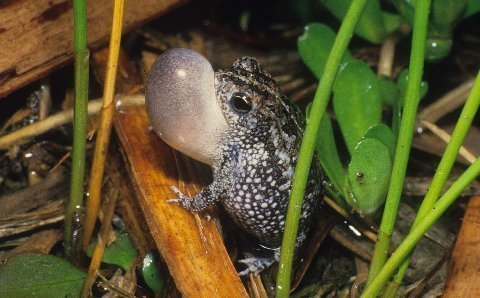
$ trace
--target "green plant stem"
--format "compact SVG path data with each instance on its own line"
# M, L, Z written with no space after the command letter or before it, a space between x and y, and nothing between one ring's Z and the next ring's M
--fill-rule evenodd
M437 201L454 164L459 151L465 137L478 110L480 102L480 73L479 71L475 82L462 111L452 135L433 178L428 191L420 207L411 229L415 228L418 223L433 206ZM410 261L410 256L403 263L394 277L392 283L390 283L386 291L386 297L394 297L396 292L403 279L406 270Z
M283 237L279 269L277 277L276 297L288 297L290 292L290 284L292 265L299 222L304 193L308 178L321 119L326 109L331 92L332 87L343 57L346 51L356 25L368 0L353 0L343 21L329 56L322 76L312 104L312 111L307 123L299 154L298 161L295 171L286 220L285 229Z
M73 6L74 12L74 27L75 49L75 93L74 116L72 163L70 189L70 199L67 205L65 215L64 238L64 245L66 254L71 256L73 247L73 220L74 216L79 210L83 203L84 184L85 162L86 136L86 126L88 114L87 108L88 104L89 56L89 51L87 45L86 0L74 0Z
M477 159L452 185L446 192L433 206L417 224L398 247L376 276L365 289L361 297L376 297L395 271L402 263L411 252L415 246L425 233L442 214L454 203L456 199L462 192L476 177L480 175L480 158Z
M414 126L419 101L420 97L419 92L423 71L424 58L430 0L416 1L414 25L409 70L409 77L405 99L403 114L400 126L399 135L393 166L390 184L387 196L383 215L378 234L378 240L376 244L370 269L368 278L367 285L375 278L385 263L389 249L392 234L395 222L404 182L410 150L412 142Z

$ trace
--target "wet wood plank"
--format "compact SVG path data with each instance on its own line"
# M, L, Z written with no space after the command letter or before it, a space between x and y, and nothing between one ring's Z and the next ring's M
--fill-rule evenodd
M213 217L208 221L204 214L195 216L177 205L167 202L168 198L176 197L174 193L170 190L170 186L175 185L184 193L191 196L198 192L208 181L207 177L198 164L170 148L148 129L149 124L144 107L124 108L116 114L114 125L122 145L126 162L139 200L152 235L175 281L177 287L184 297L247 297L247 294L229 258L215 224L216 218L212 211L206 211Z
M0 2L0 98L28 83L38 79L72 60L73 56L73 13L71 0L6 0ZM90 49L95 49L107 43L111 29L113 1L105 0L96 1L87 0L88 26L88 41ZM124 19L123 24L125 33L164 13L187 0L143 0L141 1L126 1Z
M462 297L480 297L480 273L479 275L480 266L480 196L475 196L470 199L456 243L452 256L451 265L447 282L443 297L447 298Z

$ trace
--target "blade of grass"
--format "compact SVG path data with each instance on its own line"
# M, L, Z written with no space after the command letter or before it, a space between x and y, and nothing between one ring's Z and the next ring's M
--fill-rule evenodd
M480 175L480 158L477 159L452 185L441 198L440 198L411 231L404 240L398 247L389 259L366 288L361 297L377 297L377 296L393 274L411 252L415 246L425 233L442 214L452 205L462 192L474 179Z
M70 198L65 211L64 236L64 244L65 252L68 256L72 256L73 244L73 218L83 204L85 164L86 136L86 125L88 116L87 112L88 96L89 68L89 51L87 47L87 31L86 4L85 0L74 0L73 4L74 16L74 36L75 60L74 64L75 72L75 95L74 114L73 137L72 163L70 187Z
M454 164L459 151L465 137L478 110L480 102L480 71L469 95L451 137L450 141L447 146L423 201L420 207L412 226L413 230L418 223L433 206L437 201ZM389 284L386 292L385 297L395 297L395 293L402 281L405 273L410 261L410 256L404 262L394 277L393 282Z
M100 203L100 195L104 171L104 165L108 148L111 132L113 114L115 106L114 101L115 81L116 77L119 53L121 37L124 5L124 0L114 0L113 21L109 47L109 54L106 73L103 96L103 104L97 136L95 146L88 191L83 239L83 247L85 250L90 241L92 235L99 209Z
M331 92L333 84L341 62L360 16L368 0L354 0L350 6L340 28L328 59L321 79L312 104L311 113L307 123L299 154L297 166L296 166L288 208L280 258L279 272L277 278L276 297L288 297L290 293L290 285L292 265L302 203L312 160L321 119L326 109Z
M385 263L389 249L392 234L395 222L404 182L413 135L413 133L417 110L420 97L419 92L423 71L424 61L425 45L427 33L430 0L416 2L415 14L409 70L409 77L405 99L403 114L400 126L399 135L390 183L382 219L378 234L378 240L375 246L372 262L370 268L367 286L375 278Z

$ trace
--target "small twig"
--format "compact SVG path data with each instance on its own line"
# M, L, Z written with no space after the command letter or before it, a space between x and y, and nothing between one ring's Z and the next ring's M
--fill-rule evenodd
M452 90L448 92L443 96L431 104L420 111L419 115L422 120L426 120L434 123L440 119L447 114L451 112L461 106L465 101L474 83L474 79L472 78Z
M377 69L377 77L384 76L391 78L393 73L393 68L395 53L395 46L397 41L397 37L393 36L389 36L383 43L380 52L378 64Z
M42 91L40 96L39 115L39 120L43 120L47 118L50 112L51 104L51 93L50 82L47 78L42 81L41 87L40 87Z
M13 145L19 145L27 142L30 138L38 136L62 125L72 122L73 116L73 108L53 115L47 118L46 119L24 127L4 136L0 137L0 149L5 149ZM131 95L117 95L117 107L123 106L144 105L144 94L133 94ZM97 114L100 110L102 106L102 99L98 99L89 101L88 108L88 115L91 116Z
M447 132L438 126L433 123L426 120L420 120L420 123L427 128L434 134L444 142L448 144L451 138L451 135ZM476 158L468 149L463 146L461 146L459 152L460 155L464 158L471 164L476 160Z

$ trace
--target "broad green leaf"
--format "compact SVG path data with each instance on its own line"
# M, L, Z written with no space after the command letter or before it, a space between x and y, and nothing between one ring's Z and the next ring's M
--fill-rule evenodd
M330 117L327 112L322 118L319 131L316 145L317 155L322 167L330 181L337 191L344 196L343 189L343 185L346 176L346 172L343 167L337 149L331 123Z
M435 62L445 57L449 54L452 44L452 33L456 24L461 18L465 16L465 12L469 9L470 4L468 0L437 0L432 1L431 10L429 21L428 37L425 50L425 57L427 60ZM395 0L394 3L399 12L407 22L411 25L413 24L414 13L416 2L416 0Z
M436 0L432 2L430 21L430 26L429 30L433 31L435 35L439 37L450 37L452 32L454 28L455 23L459 20L463 13L467 5L468 0Z
M383 103L391 107L400 100L400 94L398 89L394 82L388 78L384 76L383 76L378 79L379 81L380 92Z
M469 0L463 13L462 18L464 19L469 17L475 14L480 12L480 0Z
M103 262L117 265L123 268L123 269L128 270L132 263L134 259L136 254L136 250L126 233L116 233L117 238L115 242L111 245L105 249L102 261ZM87 255L91 257L94 248L96 244L96 240L88 246L87 251Z
M394 0L393 2L397 10L400 14L402 17L408 24L413 25L414 16L415 8L415 4L416 0Z
M381 8L378 0L369 0L355 29L355 34L370 42L378 44L384 40L387 34L386 33ZM353 0L319 0L334 16L340 20L343 20L350 5Z
M348 183L351 188L347 200L351 205L355 209L361 214L369 216L373 215L384 202L385 200L389 184L392 167L389 150L383 143L375 139L369 138L361 141L356 148L348 168Z
M334 31L326 25L318 23L310 23L305 28L304 34L300 36L297 42L299 53L303 61L316 77L318 80L323 73L326 61L333 45L336 35ZM353 59L351 55L347 52L344 58L344 62L352 61Z
M399 75L397 81L397 88L398 88L400 92L400 97L402 98L402 102L406 91L408 83L408 69L404 69ZM420 98L424 97L428 91L428 83L425 81L421 81L420 88Z
M149 252L143 260L142 269L142 274L145 281L151 290L155 293L155 297L159 297L160 294L164 286L164 279L160 272L159 267L159 260L156 254Z
M379 141L389 149L390 156L392 161L393 161L395 153L396 147L396 140L394 135L391 129L387 126L381 123L379 123L369 128L366 132L363 137L363 139L368 139L370 138L375 139Z
M384 22L385 26L385 30L387 34L393 33L395 31L400 27L401 23L401 18L399 15L386 12L382 12Z
M337 75L337 79L334 86L333 103L334 110L349 152L352 156L355 148L368 128L380 122L382 114L382 102L378 80L372 70L364 62L356 61L347 64L341 72Z
M445 37L433 37L429 36L426 41L425 54L425 59L431 62L439 61L444 58L448 55L451 49L453 42L451 36Z
M75 267L65 260L54 256L31 253L25 253L11 258L4 264L0 266L0 297L80 297L83 284L86 274Z

